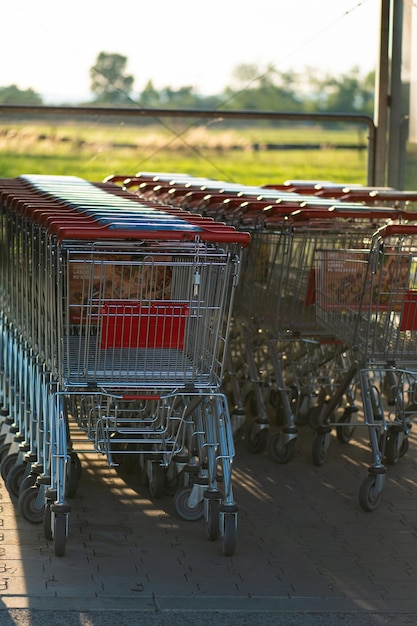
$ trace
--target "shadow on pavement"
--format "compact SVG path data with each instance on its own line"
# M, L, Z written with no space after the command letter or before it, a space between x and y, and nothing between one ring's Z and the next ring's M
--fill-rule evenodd
M110 468L102 457L81 451L82 477L72 505L66 557L58 558L43 534L42 525L32 525L17 515L4 484L0 483L2 600L0 619L1 626L59 624L85 626L144 623L149 624L245 624L307 625L346 624L412 624L416 612L415 583L417 575L417 464L414 458L415 436L410 434L410 450L397 465L389 468L381 504L376 512L364 513L358 505L358 491L371 457L364 428L345 446L333 438L326 464L317 468L310 462L313 433L307 426L300 429L296 457L289 465L278 465L265 454L253 455L246 451L243 440L237 447L234 471L235 494L239 507L238 545L234 557L223 557L219 543L206 540L204 522L187 522L177 517L171 496L152 501L139 475Z

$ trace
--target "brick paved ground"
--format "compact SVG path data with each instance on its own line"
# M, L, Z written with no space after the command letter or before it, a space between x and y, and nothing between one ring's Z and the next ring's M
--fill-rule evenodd
M292 625L329 624L414 624L417 613L417 470L415 434L411 433L409 451L396 466L389 467L382 502L375 513L363 513L358 504L358 491L371 458L365 429L357 429L354 442L344 445L333 439L325 466L315 468L310 459L312 432L307 425L301 428L295 460L286 466L276 465L266 454L250 455L242 443L238 444L234 474L236 496L240 509L237 553L232 557L222 557L219 543L206 541L203 522L185 522L176 516L170 496L152 502L137 475L124 477L95 454L80 454L84 471L73 505L66 557L56 558L40 527L19 518L2 481L0 485L0 587L2 594L0 621L2 625L71 624L97 626L109 623L177 624L199 623Z

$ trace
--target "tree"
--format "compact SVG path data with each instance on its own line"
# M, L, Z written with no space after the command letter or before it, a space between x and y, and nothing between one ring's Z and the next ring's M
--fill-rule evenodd
M144 108L156 108L160 106L160 94L155 88L152 81L149 80L140 95L140 100L139 104Z
M290 82L288 74L281 74L269 65L263 70L252 64L241 64L236 67L233 73L231 87L226 88L223 99L227 108L257 111L300 111L302 107L300 99L296 92L295 82Z
M174 89L168 86L159 91L154 87L153 83L150 79L146 84L143 91L139 95L138 105L144 108L196 109L214 109L222 102L218 96L202 96L197 93L193 86L183 86L178 89Z
M160 94L162 103L169 108L198 108L199 97L196 93L193 86L188 85L175 89L168 86L163 89Z
M6 87L0 87L0 103L10 105L42 105L43 103L41 96L32 89L23 90L19 89L16 85L11 85Z
M323 112L340 113L362 113L372 116L373 112L375 72L373 72L362 78L358 67L353 67L349 72L338 77L327 75L323 77L318 76L314 71L310 71L309 79L310 95L315 103L316 110Z
M91 90L96 95L95 102L99 104L127 105L132 104L131 93L134 81L133 76L125 73L127 59L125 56L115 53L100 52L97 57L95 65L90 68Z
M259 111L276 111L313 113L318 112L347 114L354 113L366 114L372 117L373 113L375 75L373 72L365 76L361 75L358 67L354 67L347 73L340 76L322 75L316 70L308 67L301 73L289 72L279 72L270 64L264 70L253 64L242 64L236 66L232 74L230 84L223 93L223 102L226 108Z

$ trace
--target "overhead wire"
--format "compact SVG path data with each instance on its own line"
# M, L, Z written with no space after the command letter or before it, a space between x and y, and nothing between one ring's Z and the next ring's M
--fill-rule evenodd
M173 144L176 140L180 140L182 144L193 152L200 158L208 163L221 177L229 182L234 181L224 172L196 146L190 144L184 137L191 129L200 126L205 117L198 118L180 131L177 131L160 116L156 115L153 118L173 136L168 141L141 160L136 167L140 169L142 165L152 159ZM328 30L333 28L361 7L369 2L369 0L362 0L355 3L351 8L346 10L339 16L317 31L299 45L294 48L283 57L281 61L286 61L297 53L313 43L318 37L322 37ZM234 92L220 102L217 106L213 108L213 111L220 110L232 102L235 98L249 90L254 84L263 79L268 77L271 73L277 72L276 66L272 64L268 66L267 70L248 81L242 89ZM142 109L140 100L136 101L127 93L120 89L117 90L127 99L133 105ZM207 127L209 123L207 120L204 126ZM218 121L222 121L220 115ZM210 124L214 123L212 118Z

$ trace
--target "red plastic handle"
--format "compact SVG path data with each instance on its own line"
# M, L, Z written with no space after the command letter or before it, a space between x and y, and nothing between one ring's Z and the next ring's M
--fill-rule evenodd
M375 236L383 239L392 236L405 235L409 235L417 237L417 224L392 224L382 227L376 231Z

